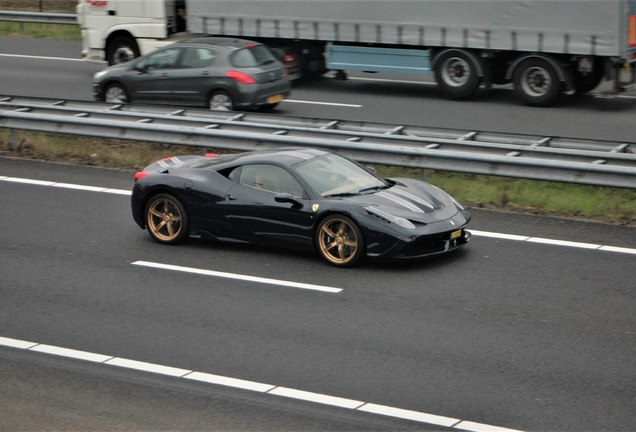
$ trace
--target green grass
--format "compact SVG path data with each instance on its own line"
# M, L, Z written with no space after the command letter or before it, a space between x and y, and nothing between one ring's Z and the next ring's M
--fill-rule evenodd
M589 186L550 182L434 171L426 171L426 180L446 191L467 206L477 208L493 208L528 212L536 214L592 219L624 224L636 224L636 190ZM18 131L17 150L12 150L12 135L10 130L0 128L0 155L70 163L136 170L164 157L204 153L203 148L114 140L103 140L80 136ZM381 176L388 177L401 177L422 178L421 170L396 167L376 166ZM224 152L206 148L205 152Z
M81 31L79 26L75 25L62 25L50 24L28 23L0 22L0 36L16 36L38 38L45 38L67 40L81 40Z

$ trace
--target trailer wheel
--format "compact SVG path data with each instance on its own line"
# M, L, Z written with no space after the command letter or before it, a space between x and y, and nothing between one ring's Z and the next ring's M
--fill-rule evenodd
M128 36L117 36L108 44L107 51L107 60L109 65L121 64L129 61L139 56L140 54L139 49L134 39Z
M445 95L454 98L465 98L474 95L479 87L481 80L477 72L476 66L471 58L463 52L454 50L442 53L436 60L435 67L435 77L438 84Z
M521 62L514 72L514 86L515 90L528 106L532 106L543 107L552 105L561 94L562 87L562 83L555 69L551 63L544 58L532 57Z

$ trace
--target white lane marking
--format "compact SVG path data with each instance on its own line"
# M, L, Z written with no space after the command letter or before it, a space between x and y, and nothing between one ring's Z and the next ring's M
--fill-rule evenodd
M155 364L132 360L117 357L113 359L111 356L111 359L104 362L103 363L120 367L148 372L175 377L182 377L193 372L194 371L189 370L166 366Z
M343 289L324 286L302 283L273 279L245 275L208 270L173 265L142 261L136 261L131 264L153 268L176 271L209 276L240 280L259 283L318 291L333 293L339 293Z
M212 374L197 372L193 372L184 376L182 378L213 384L220 385L263 393L267 392L275 388L277 386L227 377Z
M91 186L74 184L59 182L46 181L22 178L14 177L6 177L0 176L0 181L5 181L9 182L33 185L56 187L77 190L115 194L131 196L132 192L129 190L125 190Z
M554 239L549 239L536 237L475 230L468 228L473 235L478 236L517 241L525 241L550 245L571 247L610 252L632 254L636 254L636 249L632 248L619 247L608 245L600 245L580 242L576 242ZM125 195L130 196L133 192L126 190L77 185L30 179L12 177L0 176L0 181L19 183L44 186L60 187L105 193Z
M457 419L402 409L386 406L368 403L358 409L361 411L393 417L414 421L437 425L447 427L452 427L462 421Z
M325 105L328 106L350 107L355 108L360 108L364 105L337 103L324 102L314 101L300 100L290 99L286 99L282 102L287 102L303 104Z
M84 62L84 60L82 59L66 58L61 57L39 56L27 55L11 54L7 54L1 53L0 56L1 57L24 58L29 59L41 59L48 60L63 61Z
M25 341L9 338L4 337L0 337L0 345L9 347L14 348L25 349L29 349L39 344L36 343Z
M535 237L513 235L481 231L469 229L470 233L475 236L479 236L517 241L522 241L549 245L570 247L583 249L632 254L636 254L636 249L611 246L596 244L569 241L554 239Z
M513 430L509 429L490 425L472 422L467 421L463 421L454 426L454 428L473 432L516 432Z
M339 407L351 409L356 409L365 404L361 401L360 401L325 395L316 393L298 390L282 387L278 387L268 392L268 393L280 396L296 399Z
M252 391L351 409L368 413L392 417L396 418L478 432L484 431L507 432L522 432L514 430L456 419L420 412L369 403L322 394L254 382L204 373L178 368L143 362L122 358L46 345L4 337L0 337L0 346L42 352L47 354L67 357L73 353L81 353L81 355L72 357L77 360L92 361L100 358L107 359L103 361L96 360L98 363L162 375L239 388L245 390Z
M625 253L632 254L636 254L636 249L625 248L621 247L607 246L602 246L598 249L600 250L614 252Z
M44 353L73 358L88 361L102 363L112 358L112 356L106 356L98 354L70 349L47 345L41 344L31 348L32 351L42 352Z

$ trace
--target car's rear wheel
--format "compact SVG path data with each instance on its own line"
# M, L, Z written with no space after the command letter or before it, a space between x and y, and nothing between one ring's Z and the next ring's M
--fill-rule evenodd
M189 219L183 206L177 198L169 194L160 194L153 197L148 203L145 210L147 230L154 239L163 244L175 244L183 242L189 235Z
M126 90L120 84L114 83L108 86L105 92L105 101L108 103L125 103L130 102Z
M228 93L224 91L219 90L212 93L209 100L209 109L216 111L230 111L234 109L234 105L233 101L231 97Z
M352 220L346 216L337 214L326 217L320 224L316 233L316 241L317 247L321 255L331 264L340 267L349 267L357 264L364 258L366 246L363 235L357 224Z

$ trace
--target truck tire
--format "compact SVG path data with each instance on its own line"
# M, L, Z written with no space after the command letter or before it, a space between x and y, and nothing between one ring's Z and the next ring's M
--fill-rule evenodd
M479 87L481 79L478 75L476 66L471 58L463 52L455 50L450 50L442 53L436 60L435 67L435 78L443 93L452 98L465 98L474 95Z
M140 54L137 44L133 38L128 36L117 36L108 44L107 51L107 61L109 65L121 64L129 61L139 56Z
M532 57L524 60L515 68L513 80L515 91L528 106L544 107L552 105L560 95L562 90L562 83L553 65L548 60L538 57Z

